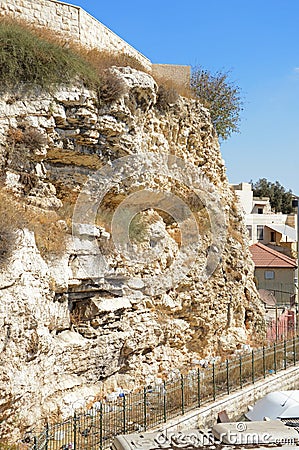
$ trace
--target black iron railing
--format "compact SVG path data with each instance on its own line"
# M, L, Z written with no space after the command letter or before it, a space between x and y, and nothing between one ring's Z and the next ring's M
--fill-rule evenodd
M26 435L27 443L23 442L18 448L34 450L101 450L107 448L114 436L125 433L145 431L156 426L216 399L222 395L234 392L278 372L286 369L297 364L299 352L299 340L297 336L291 339L275 343L268 346L243 353L237 357L214 363L207 368L197 368L184 375L180 374L169 380L162 383L145 387L136 392L130 393L111 402L97 402L95 406L88 410L78 411L73 416L62 422L54 424L47 424L44 430L39 433Z

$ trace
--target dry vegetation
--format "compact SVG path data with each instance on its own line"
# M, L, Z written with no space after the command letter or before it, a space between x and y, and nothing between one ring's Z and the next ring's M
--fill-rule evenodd
M189 85L184 84L180 83L175 80L173 80L155 75L154 78L160 88L162 85L165 90L174 91L179 95L186 98L194 98L194 97Z
M47 140L46 136L37 129L33 127L27 127L21 128L10 128L8 132L7 139L7 144L14 149L16 147L24 147L30 150L40 149L47 144Z
M10 257L16 245L17 241L17 235L16 231L21 228L25 226L24 212L23 208L8 194L1 190L0 193L0 266L4 265Z
M162 78L155 76L155 80L159 86L157 98L157 107L162 111L167 110L171 104L175 104L180 96L188 98L191 98L191 91L189 86L183 85L173 80Z
M68 42L60 36L49 30L36 28L26 22L6 19L0 19L0 65L1 91L19 90L23 93L34 91L39 88L50 91L62 82L66 84L79 80L87 87L98 91L99 99L105 102L111 102L117 100L124 92L124 85L115 73L108 70L114 66L129 66L140 70L144 70L142 66L135 58L122 54L118 55L107 52L86 49L76 44Z
M28 228L34 231L35 236L36 244L42 256L46 259L48 255L61 255L65 251L68 233L68 229L64 221L59 220L57 213L49 212L39 211L32 215Z
M108 70L104 70L101 74L101 84L100 99L105 103L111 103L118 100L122 96L126 93L126 86L118 75L113 72Z
M75 52L101 72L114 66L119 67L126 67L128 66L134 69L142 71L147 72L143 66L138 60L131 56L126 54L120 53L112 53L108 51L102 51L95 49L89 50L79 45L71 44L71 48L73 48Z
M64 214L64 208L57 212L47 212L38 208L28 205L20 198L16 199L13 194L2 188L0 191L0 266L4 266L9 259L18 242L18 235L17 230L27 228L34 232L36 243L40 252L43 257L50 255L57 255L62 254L66 247L67 233L68 229L67 225L62 218Z
M87 49L48 29L40 28L21 20L2 18L0 22L0 65L1 91L15 89L27 92L41 88L45 90L51 90L57 85L63 83L71 83L78 79L82 81L86 87L94 89L98 92L100 101L111 102L117 100L124 92L124 85L115 72L108 70L112 67L128 67L147 72L140 62L135 58L126 54L116 53L94 49ZM189 86L185 86L172 80L154 77L159 87L157 106L163 111L177 101L179 95L189 98L191 97L191 91Z

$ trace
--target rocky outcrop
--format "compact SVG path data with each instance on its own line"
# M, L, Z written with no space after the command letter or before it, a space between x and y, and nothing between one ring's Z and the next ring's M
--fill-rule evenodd
M171 370L194 367L200 358L226 354L242 348L243 343L254 345L263 339L264 327L260 302L253 280L253 267L247 246L246 233L241 212L227 181L218 143L207 111L196 100L180 98L173 104L162 107L157 99L157 85L150 75L128 68L114 69L126 85L125 94L113 104L102 104L96 94L79 85L61 87L51 94L41 93L20 99L17 93L6 94L0 101L0 164L9 222L19 230L14 234L15 246L2 265L0 276L0 343L1 347L0 400L1 437L15 437L45 417L54 420L72 413L74 405L95 399L119 386L133 389L167 375ZM9 204L9 191L25 215L23 226L16 220L14 203ZM131 224L127 231L130 238L123 246L126 235L122 233L129 220Z

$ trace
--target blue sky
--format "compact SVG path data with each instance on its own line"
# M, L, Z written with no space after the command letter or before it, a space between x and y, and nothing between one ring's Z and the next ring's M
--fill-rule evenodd
M73 0L72 3L82 7L155 63L185 64L193 66L200 65L213 72L217 70L231 71L230 78L241 88L244 98L244 109L240 126L240 132L221 144L222 154L226 162L227 174L230 182L235 183L259 179L265 177L271 181L277 180L299 196L299 0L161 0L141 1L133 0L104 2L96 0Z

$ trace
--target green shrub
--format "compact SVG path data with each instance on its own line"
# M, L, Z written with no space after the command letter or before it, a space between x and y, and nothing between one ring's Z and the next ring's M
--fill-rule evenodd
M210 112L212 122L219 137L223 140L228 139L232 133L239 132L240 115L243 109L243 101L240 88L233 82L229 80L229 73L218 71L214 74L205 69L199 67L194 69L191 78L191 87L194 97L200 101L204 107L208 108Z
M8 90L17 87L25 87L31 90L38 87L48 90L54 85L72 82L77 77L83 81L87 87L97 87L99 83L97 71L92 65L70 48L63 47L58 43L53 42L37 34L30 28L21 23L2 19L0 22L0 67L1 89Z
M95 49L89 50L75 43L65 41L47 28L39 29L25 22L0 19L0 68L1 88L2 92L9 91L15 88L22 91L26 90L30 92L40 88L48 91L62 83L68 84L77 79L82 81L86 87L97 90L100 99L107 103L117 100L125 91L124 83L117 75L108 69L114 66L124 67L129 66L138 70L145 70L139 61L129 55L112 53Z

